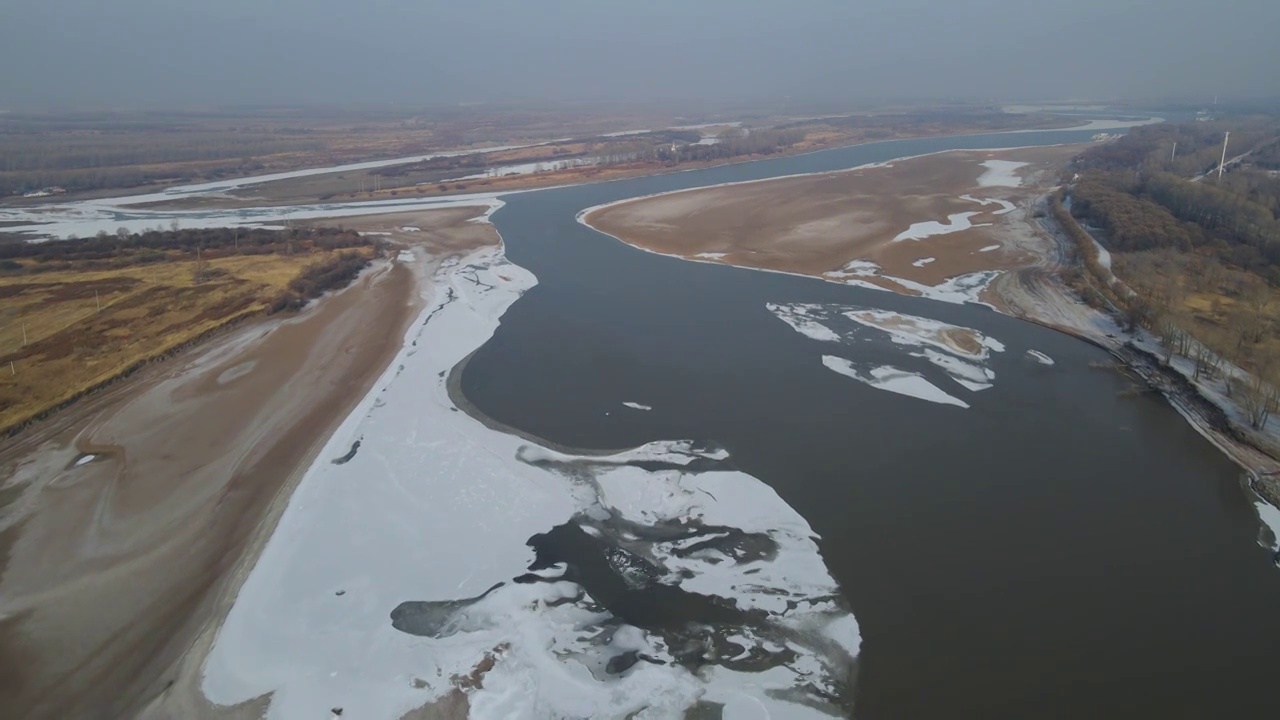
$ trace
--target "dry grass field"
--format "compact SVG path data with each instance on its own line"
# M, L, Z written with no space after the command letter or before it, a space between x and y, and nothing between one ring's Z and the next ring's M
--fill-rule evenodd
M23 270L0 273L0 414L0 432L7 431L216 330L244 318L281 307L281 299L306 270L339 259L339 250L300 246L293 252L234 255L197 259L192 252L168 253L163 260L102 269L85 266L99 263L71 261L68 268L36 272L34 259L20 260ZM371 246L340 251L361 256L361 264L377 250Z

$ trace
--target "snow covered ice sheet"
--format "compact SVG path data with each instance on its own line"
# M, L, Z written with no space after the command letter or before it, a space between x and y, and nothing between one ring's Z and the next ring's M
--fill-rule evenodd
M441 267L430 303L405 338L405 347L369 395L333 436L296 490L220 630L205 665L203 688L210 701L227 706L269 694L268 718L329 717L329 708L344 707L345 717L397 719L410 710L462 692L475 718L669 718L702 701L769 712L773 717L825 717L847 713L828 699L849 699L860 640L857 624L826 569L809 525L762 481L726 466L727 451L689 441L662 441L613 455L564 454L490 428L457 408L448 393L448 372L492 334L506 308L537 281L491 248ZM359 437L359 451L346 464L332 464Z

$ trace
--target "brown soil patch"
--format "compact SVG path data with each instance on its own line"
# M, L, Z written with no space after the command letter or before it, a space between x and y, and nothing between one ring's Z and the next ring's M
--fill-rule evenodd
M659 252L734 264L820 276L860 259L877 263L885 274L933 286L950 277L985 270L1007 270L1031 264L1036 258L1007 239L1006 224L1024 211L995 216L999 204L984 205L961 199L961 195L1005 200L1021 206L1056 179L1055 169L1080 150L1077 146L981 152L954 152L894 162L892 166L806 176L688 191L618 204L591 213L586 219L592 226L634 245ZM969 222L990 225L919 240L892 241L913 224L931 221L946 222L949 214L977 212ZM1024 182L1020 187L978 187L977 180L984 170L980 163L990 158L1029 163L1018 171ZM862 278L901 291L893 282ZM913 264L927 257L935 260L921 266ZM992 244L1001 246L997 250L981 252Z

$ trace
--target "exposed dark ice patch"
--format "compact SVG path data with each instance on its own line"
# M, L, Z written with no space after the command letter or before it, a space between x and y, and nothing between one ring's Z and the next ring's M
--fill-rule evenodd
M357 453L362 441L361 439L357 439L353 443L349 451L344 455L330 461L336 465L341 465L347 463L355 457Z

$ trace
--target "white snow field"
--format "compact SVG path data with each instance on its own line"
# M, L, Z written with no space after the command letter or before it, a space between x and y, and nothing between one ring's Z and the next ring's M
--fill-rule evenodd
M1000 160L987 160L980 164L987 169L978 179L977 184L981 187L1017 187L1021 185L1022 181L1015 171L1029 163Z
M336 707L348 717L392 720L449 694L466 693L472 718L677 718L698 701L724 704L726 718L825 718L823 694L847 695L860 641L859 631L818 551L813 530L771 488L750 475L722 467L728 452L683 441L656 442L611 456L561 454L489 427L456 407L447 390L449 371L491 336L506 308L537 281L529 272L506 261L500 249L487 249L441 267L425 310L406 336L404 348L373 390L343 424L302 479L222 626L204 668L203 692L216 704L231 705L270 694L269 718L329 717ZM643 629L612 613L587 590L589 579L568 577L563 561L537 566L531 540L555 530L589 544L628 592L678 594L677 608L710 607L717 619ZM347 463L334 464L359 438L359 450ZM481 688L467 678L481 672Z
M947 222L929 221L914 223L910 227L893 238L892 243L907 240L920 240L932 236L948 234L986 225L982 224L975 225L970 222L970 218L981 213L977 211L949 214Z

